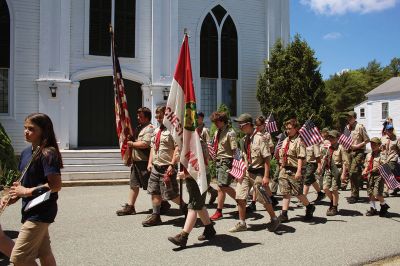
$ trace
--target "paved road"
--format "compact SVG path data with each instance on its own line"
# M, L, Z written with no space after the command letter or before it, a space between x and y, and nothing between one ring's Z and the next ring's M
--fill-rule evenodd
M187 249L179 250L166 239L179 232L183 222L178 210L172 209L168 215L163 217L163 225L151 228L143 228L140 223L146 216L150 205L149 196L144 193L140 195L137 206L138 214L134 216L116 217L115 210L126 200L128 186L104 186L102 187L77 187L63 188L60 194L59 211L56 221L50 228L53 249L59 265L214 265L321 265L349 265L360 264L382 258L400 254L400 198L392 197L387 199L392 214L391 218L369 217L363 215L369 206L364 203L348 205L344 198L350 192L341 192L340 215L335 217L325 217L327 201L317 207L314 222L305 224L302 220L305 208L297 208L295 202L291 205L294 209L289 214L291 222L281 226L277 234L266 231L267 216L264 210L258 211L248 219L249 231L234 234L227 231L236 223L234 200L227 199L228 208L224 210L224 218L216 223L218 235L213 241L200 243L196 237L202 232L203 228L195 228L190 236ZM19 203L7 209L1 218L2 229L15 238L20 226ZM0 259L0 265L8 265L6 261ZM309 198L315 198L314 192ZM209 212L214 212L215 205Z

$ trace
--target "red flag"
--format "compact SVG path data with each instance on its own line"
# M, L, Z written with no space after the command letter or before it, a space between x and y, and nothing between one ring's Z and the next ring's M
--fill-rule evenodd
M126 99L125 89L122 77L122 72L120 66L120 64L115 52L114 36L112 30L110 30L112 41L112 56L113 62L114 84L114 93L115 111L116 127L121 153L122 158L125 164L129 164L131 159L131 152L127 144L129 137L133 135L133 132Z

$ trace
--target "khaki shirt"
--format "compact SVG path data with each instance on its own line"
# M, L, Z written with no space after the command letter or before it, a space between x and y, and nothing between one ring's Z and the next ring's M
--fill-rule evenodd
M369 153L368 153L365 159L364 166L367 170L368 169L370 160L372 156L373 156L373 167L372 169L374 173L378 173L380 172L376 169L383 163L382 160L381 154L382 153L378 152L373 155L372 155L372 152L371 152Z
M274 144L272 140L271 134L265 130L261 132L263 134L263 138L264 140L267 144L270 149L273 149L274 148Z
M349 160L348 155L346 151L343 146L339 144L335 147L333 147L334 149L332 156L332 162L336 165L342 165L344 164L348 169L349 164ZM330 154L326 155L329 156L329 155ZM328 152L329 154L329 149Z
M297 136L294 136L291 140L288 136L284 141L283 140L282 147L279 152L280 158L280 162L282 166L296 167L297 169L298 163L298 159L305 159L306 157L306 148L298 134ZM284 163L284 151L286 146L288 142L290 142L287 154L287 163L286 165L282 164Z
M315 144L306 148L306 161L309 163L316 163L317 161L321 156L321 151L320 144Z
M355 122L355 128L351 130L350 129L349 124L348 126L350 133L351 131L352 145L356 145L366 141L368 142L370 140L365 128L362 124ZM362 150L365 150L365 145L363 149L362 147Z
M219 137L217 153L216 154L216 159L226 159L233 158L234 153L237 148L236 134L234 130L225 125L225 127L221 129L221 132ZM217 130L215 134L216 137L217 135L219 130Z
M324 140L322 144L320 146L320 152L322 156L325 156L327 153L331 144L329 140Z
M203 125L198 127L197 130L201 139L205 142L208 143L210 142L210 137L209 130L203 123Z
M159 127L154 130L151 142L152 154L152 164L156 165L161 166L169 165L171 162L173 158L175 149L177 146L172 136L170 131L168 129L164 129L161 133L160 138L160 142L159 149L160 150L156 151L155 143L156 137L160 129Z
M381 137L382 147L383 148L382 155L383 158L385 163L390 162L397 162L398 160L399 155L400 151L400 141L394 136L390 139L388 135L384 135L386 136Z
M262 132L258 132L253 136L251 137L250 142L250 154L251 160L249 163L248 159L246 147L246 137L243 138L243 142L244 144L242 148L242 158L244 158L248 168L257 169L266 167L265 166L265 162L270 159L271 155L269 147L267 143L264 139L264 134L260 133Z
M136 139L135 137L135 142L137 141L141 141L145 143L149 146L149 149L137 149L133 148L132 153L132 157L133 161L148 161L149 157L149 150L150 148L152 135L154 130L154 126L151 124L149 124L142 128L139 127L135 130L140 130L138 135Z

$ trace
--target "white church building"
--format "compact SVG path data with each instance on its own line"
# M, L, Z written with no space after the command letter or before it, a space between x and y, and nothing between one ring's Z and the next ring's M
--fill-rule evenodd
M198 108L208 117L222 102L229 107L233 116L246 112L256 115L261 113L256 96L256 81L273 46L279 38L286 44L290 39L289 22L289 0L54 0L0 0L0 122L10 137L17 154L26 146L23 135L23 124L25 116L34 112L43 112L51 117L64 159L73 150L101 150L107 148L114 149L115 161L120 162L115 126L110 35L108 30L110 22L114 29L118 54L120 60L131 118L136 126L136 109L144 105L152 110L166 102L185 28L189 31L193 75ZM80 164L88 156L102 157L102 154L93 155L79 154L79 159L69 164Z

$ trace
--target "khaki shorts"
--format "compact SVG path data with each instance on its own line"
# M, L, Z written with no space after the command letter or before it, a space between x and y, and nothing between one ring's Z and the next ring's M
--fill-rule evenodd
M324 174L323 181L323 189L325 189L338 190L341 186L341 177L342 169L340 168L338 168L338 174L335 178L335 176L330 170L326 170Z
M176 173L173 174L170 178L170 184L168 187L164 184L163 177L167 167L164 169L157 169L160 171L157 171L155 166L153 166L148 183L148 189L147 187L148 194L155 195L160 195L165 200L170 200L174 199L179 196L179 189L176 177Z
M303 178L298 179L298 180L294 178L296 173L293 171L282 169L279 174L279 184L282 195L287 196L285 195L298 196L303 194Z
M373 176L371 175L368 180L368 184L367 193L369 196L383 196L384 185L384 181L382 177L379 175L375 175Z
M50 240L48 229L50 224L46 223L30 221L26 221L22 226L17 239L14 247L11 254L10 261L14 263L22 263L33 262L38 258L47 256L51 253Z
M316 177L315 173L317 169L317 163L307 163L306 166L306 172L304 180L304 185L309 186L311 186L315 181L316 183Z
M233 177L227 172L232 169L232 164L233 160L231 159L221 159L220 161L216 161L216 170L218 186L223 187L229 187L233 180Z
M190 177L185 179L187 190L189 195L188 208L197 211L199 211L203 209L205 205L206 196L207 192L202 193L201 195L200 192L197 182L192 178Z
M137 161L135 162L134 162L131 168L130 181L130 186L132 189L140 187L144 189L145 190L147 189L149 177L150 173L147 170L148 161Z
M236 193L236 200L246 200L251 187L262 184L262 181L263 175L256 175L252 174L247 171L244 177L241 182L237 182L236 189L235 187Z

